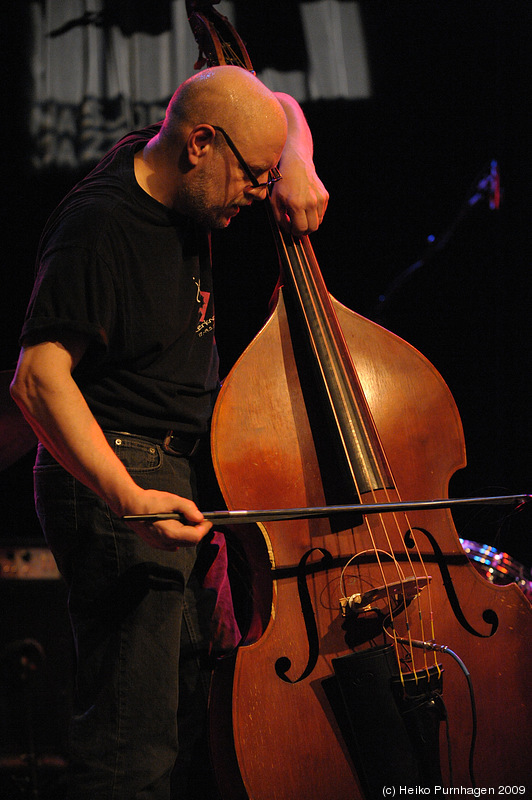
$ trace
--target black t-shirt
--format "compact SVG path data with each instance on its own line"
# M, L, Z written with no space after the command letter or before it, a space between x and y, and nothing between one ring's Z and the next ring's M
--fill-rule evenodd
M21 337L22 342L60 339L62 331L75 331L89 336L90 346L73 374L95 417L103 428L158 434L170 429L182 434L197 436L206 432L218 383L218 360L214 337L214 317L209 234L193 222L160 204L141 189L134 176L134 154L158 131L156 125L122 139L89 175L70 192L48 220L39 248L38 272Z

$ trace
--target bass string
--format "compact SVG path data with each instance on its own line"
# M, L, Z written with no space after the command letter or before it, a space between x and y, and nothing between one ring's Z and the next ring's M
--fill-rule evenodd
M403 660L400 655L403 644L398 641L396 630L394 604L380 553L387 552L395 566L398 582L404 585L405 575L395 554L392 542L394 530L416 584L415 601L422 640L426 641L426 629L430 627L430 639L435 640L433 602L429 575L407 514L380 514L370 520L365 515L364 524L371 542L372 549L386 594L390 618L390 631L384 631L392 637L400 674L403 679ZM305 238L294 242L294 251L300 279L304 282L306 294L312 298L311 308L303 308L303 314L306 318L309 313L316 314L318 309L323 309L323 298L325 293L320 272L314 258L308 258L309 242ZM387 501L402 500L390 464L375 427L370 431L365 422L363 414L359 414L359 429L363 431L366 445L373 457L372 470L376 470ZM410 664L415 665L414 648L412 644L412 625L409 604L405 602L402 611L405 617ZM322 313L319 327L324 336L331 339L333 335L327 320L334 311L329 302L327 311ZM362 468L364 484L369 485L372 501L377 502L376 492L372 487L372 476L364 460L357 466ZM302 300L299 282L294 273L294 261L289 257L285 241L284 246L286 261L301 304ZM412 543L421 568L421 577L415 569L410 551L405 542L406 535ZM356 469L351 464L351 473L357 493L362 500L366 495L361 489ZM428 623L424 617L421 604L421 591L427 587ZM351 552L358 556L356 548L356 532L351 528ZM425 671L429 669L427 651L423 650L423 660ZM306 320L307 334L312 337L313 325ZM384 533L385 547L381 547L379 529ZM400 517L406 525L406 534L401 531ZM388 487L391 478L395 498L393 498ZM355 405L359 408L354 388ZM343 353L349 353L345 344ZM338 546L341 554L342 545L339 541ZM314 342L313 347L315 353L318 349ZM366 403L366 413L371 413ZM417 682L417 672L414 668L414 674ZM436 667L438 661L433 653ZM385 471L380 467L385 463ZM346 386L351 382L344 380Z

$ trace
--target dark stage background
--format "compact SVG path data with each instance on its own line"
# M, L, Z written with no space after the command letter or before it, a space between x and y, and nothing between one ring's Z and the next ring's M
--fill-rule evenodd
M531 184L527 114L530 110L527 77L530 22L527 2L381 2L370 0L360 3L370 64L372 96L363 100L320 100L303 104L314 134L317 169L332 195L325 223L312 240L331 293L350 308L378 321L413 344L433 362L450 386L462 415L469 465L452 479L451 492L455 496L528 492L532 487L530 456L532 441L529 410L530 360L530 238ZM79 175L63 171L33 172L28 120L30 88L28 19L23 2L2 20L3 200L3 243L0 370L14 368L18 351L17 338L32 283L34 254L44 219ZM226 371L262 324L277 273L263 213L258 208L240 215L228 231L215 236L218 338ZM505 509L489 507L461 512L456 518L461 536L494 545L530 568L532 562L530 509L511 514ZM41 537L32 506L31 453L0 474L0 540L20 543ZM494 159L498 165L503 193L499 210L490 210L484 196L463 215L464 206ZM448 242L381 307L377 301L390 284L425 253L428 236L440 237L450 231ZM253 31L246 35L252 52Z

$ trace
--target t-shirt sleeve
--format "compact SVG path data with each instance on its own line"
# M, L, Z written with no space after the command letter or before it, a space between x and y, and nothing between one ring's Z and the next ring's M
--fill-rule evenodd
M114 283L108 267L95 251L82 247L68 246L43 253L21 334L21 343L32 341L44 341L65 331L83 334L95 343L106 347L111 337L115 318L116 300Z

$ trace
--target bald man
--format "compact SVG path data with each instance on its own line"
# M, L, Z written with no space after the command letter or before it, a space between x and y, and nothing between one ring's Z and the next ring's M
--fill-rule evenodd
M187 797L184 776L174 771L178 748L176 721L181 637L185 632L189 643L199 640L194 602L188 597L198 546L211 527L197 507L196 453L206 438L219 378L214 332L209 229L226 227L241 208L264 198L271 186L273 210L279 222L298 236L316 230L324 215L328 196L314 170L311 135L299 105L287 95L273 95L256 77L237 67L219 67L196 74L176 90L163 122L123 138L73 190L50 216L40 244L37 277L21 336L21 354L11 393L40 440L35 469L36 508L48 542L68 587L70 612L77 653L76 690L71 732L71 800ZM181 511L186 521L124 524L122 516ZM193 733L181 728L178 737L187 746Z

